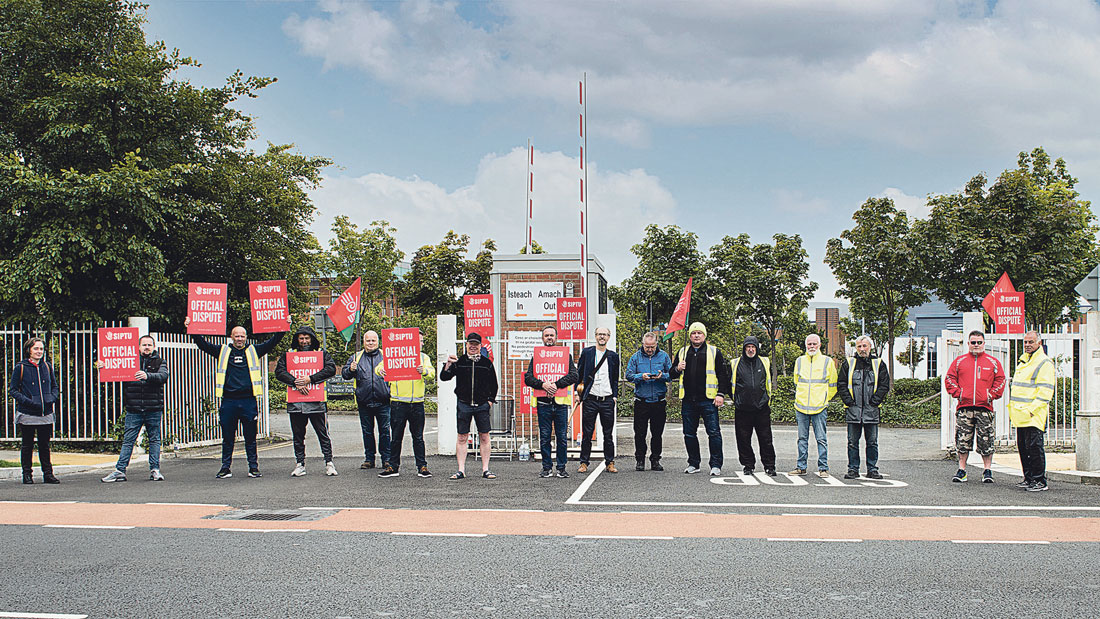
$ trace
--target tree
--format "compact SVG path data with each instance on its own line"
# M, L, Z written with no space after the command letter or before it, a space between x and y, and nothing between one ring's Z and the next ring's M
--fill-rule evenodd
M0 260L0 313L8 320L23 320L45 326L76 319L97 321L144 313L154 319L154 327L180 322L185 308L179 296L186 280L244 282L249 278L296 280L295 270L316 251L316 241L305 230L314 210L302 188L315 184L328 160L291 154L288 147L271 147L262 155L245 148L256 135L251 118L230 107L239 97L251 97L275 79L231 75L222 88L199 88L171 78L179 69L197 64L176 51L169 54L162 43L147 43L141 28L144 18L141 4L112 0L10 0L0 4L0 242L10 249ZM292 308L305 303L292 283ZM228 277L214 279L234 266Z
M532 239L531 247L532 251L531 250L532 255L539 254L545 254L546 250L534 239ZM527 254L527 249L526 245L517 252L520 254Z
M1018 290L1026 294L1026 322L1032 325L1048 324L1077 316L1077 296L1073 288L1100 260L1100 247L1097 243L1098 227L1088 201L1080 200L1075 187L1077 180L1070 175L1062 158L1053 162L1041 147L1029 153L1020 152L1017 169L1004 171L990 188L984 174L974 175L962 192L929 198L931 213L926 221L918 222L916 229L929 272L937 274L932 284L936 295L955 311L973 311L1003 273L1008 272Z
M484 242L481 250L473 260L465 260L468 251L469 235L457 235L453 230L448 232L439 244L422 246L414 255L410 270L399 289L399 298L404 309L426 316L441 314L459 314L462 310L461 295L468 291L488 292L488 275L492 267L491 252L497 247L491 239Z
M493 266L492 252L498 249L493 239L486 239L483 243L481 249L473 260L467 261L465 265L465 294L486 294L490 292L491 273Z
M328 270L335 278L335 284L339 287L350 285L355 279L361 277L364 299L376 299L389 294L393 289L396 278L394 271L404 254L398 247L394 228L385 220L372 221L369 227L361 230L346 216L342 215L335 218L331 228L334 236L330 241L325 261Z
M839 326L841 331L848 336L848 342L852 342L859 335L865 334L871 337L874 344L873 348L875 355L881 358L883 349L889 341L905 333L907 325L906 320L898 324L895 332L892 336L888 335L886 323L880 320L860 315L861 309L857 307L853 309L850 304L849 310L854 318L841 318Z
M925 283L928 279L920 244L905 212L897 209L890 198L870 198L852 215L856 225L827 242L825 260L832 270L840 286L838 294L851 300L850 309L855 317L879 322L885 327L885 343L889 351L890 373L893 377L894 338L905 331L907 310L925 302L930 298Z
M898 362L909 368L910 377L915 377L915 368L923 361L925 352L925 345L924 341L916 338L910 338L905 349L899 352L896 358Z

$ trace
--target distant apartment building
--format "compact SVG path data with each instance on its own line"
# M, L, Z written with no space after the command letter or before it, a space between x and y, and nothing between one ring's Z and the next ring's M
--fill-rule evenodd
M305 288L309 293L311 306L314 311L323 313L343 291L344 287L335 285L333 276L319 275L310 279L309 284ZM391 291L388 295L376 295L371 299L364 298L364 303L375 302L379 304L382 310L382 315L390 317L400 317L404 313L395 294ZM394 274L398 279L408 273L411 268L411 264L407 262L399 262L394 270Z
M845 351L845 336L839 326L840 312L838 307L818 307L815 311L815 325L817 329L827 340L823 353L832 356Z

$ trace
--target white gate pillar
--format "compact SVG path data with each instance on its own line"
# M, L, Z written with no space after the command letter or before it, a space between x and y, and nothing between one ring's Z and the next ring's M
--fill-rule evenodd
M457 427L457 401L454 388L455 380L446 381L437 381L437 453L441 455L456 455ZM449 355L457 354L455 339L457 324L456 315L437 315L437 350L436 361L437 377L445 364Z
M1083 471L1100 471L1100 312L1092 311L1087 313L1084 335L1082 341L1080 378L1081 382L1079 389L1081 396L1080 406L1076 419L1076 469Z

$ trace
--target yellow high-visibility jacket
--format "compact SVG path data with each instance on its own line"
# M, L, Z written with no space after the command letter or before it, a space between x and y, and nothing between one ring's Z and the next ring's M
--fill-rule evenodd
M829 401L835 396L837 389L838 373L831 357L819 353L812 355L806 354L797 359L795 365L794 380L796 385L795 404L796 410L804 414L817 414L824 411Z
M719 385L716 368L717 347L705 342L702 344L706 349L706 360L705 393L707 399L713 400L717 397ZM685 391L684 382L685 376L682 372L679 378L679 398L682 400L685 396ZM681 361L685 359L689 347L685 346L678 351L677 360Z
M390 385L390 396L392 401L407 403L424 402L425 378L431 378L435 376L435 372L432 360L427 354L421 352L420 356L423 369L422 378L418 379L394 381L386 380ZM380 363L375 368L375 374L381 377L384 364Z
M263 380L260 359L254 346L250 344L244 348L246 361L248 365L252 390L255 397L260 397L263 393ZM223 395L230 352L233 346L226 344L221 346L215 371L215 397L221 399Z
M1045 431L1048 417L1048 405L1054 394L1055 384L1055 371L1054 364L1041 348L1029 355L1025 353L1019 359L1011 380L1008 407L1010 421L1013 427L1034 427Z

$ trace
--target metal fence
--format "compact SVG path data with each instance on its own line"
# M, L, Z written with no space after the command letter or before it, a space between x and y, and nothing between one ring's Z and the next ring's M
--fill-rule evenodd
M1046 446L1074 447L1076 434L1075 417L1080 407L1083 395L1080 391L1080 373L1084 352L1082 348L1083 337L1081 333L1070 332L1065 326L1039 333L1048 355L1054 363L1056 376L1054 395L1050 403L1045 439ZM941 449L950 449L954 447L956 403L942 386L949 365L957 356L967 353L964 334L944 331L937 341L938 365L942 368L941 387ZM1018 359L1023 353L1023 334L985 334L986 352L999 360L1010 382ZM1016 432L1009 420L1007 405L1010 386L1006 384L1004 396L994 401L995 446L1016 445Z
M123 414L122 383L99 383L93 364L96 354L96 328L127 326L117 323L77 323L64 329L48 332L21 324L0 327L0 336L5 372L9 372L22 357L22 345L27 338L37 336L46 340L48 357L55 367L60 389L55 428L56 440L83 442L111 440L113 434L117 435ZM216 359L200 351L186 334L151 333L157 342L157 349L169 366L169 379L165 387L165 413L162 423L164 447L174 446L178 448L221 443L221 431L216 413L218 403L214 396L214 372ZM3 423L0 429L0 439L17 439L14 400L9 393L10 373L3 382ZM259 436L269 436L268 366L265 362L262 366L264 391L260 400ZM209 338L218 345L227 342L228 337Z

